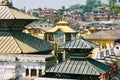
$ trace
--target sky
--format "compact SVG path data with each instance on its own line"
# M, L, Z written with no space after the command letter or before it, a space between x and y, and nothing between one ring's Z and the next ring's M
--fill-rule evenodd
M67 8L71 5L76 4L82 4L80 5L85 4L86 0L12 0L13 4L13 6L14 6L20 9L25 7L26 9L27 10L37 8L46 8L44 7L48 8L59 9L62 7L60 6L65 6L65 8ZM108 0L101 0L102 2L107 3Z

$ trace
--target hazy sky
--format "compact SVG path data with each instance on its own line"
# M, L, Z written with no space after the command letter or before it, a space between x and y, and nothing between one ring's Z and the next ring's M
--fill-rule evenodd
M27 11L28 9L39 8L37 7L43 8L45 7L50 8L59 9L62 7L60 6L65 6L67 9L70 5L77 4L85 4L86 0L11 0L13 1L13 5L18 8L20 9L26 7ZM107 3L107 0L101 0L102 2Z

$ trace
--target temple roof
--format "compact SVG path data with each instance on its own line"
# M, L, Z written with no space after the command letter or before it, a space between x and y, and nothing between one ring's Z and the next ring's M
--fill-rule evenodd
M98 40L103 39L113 40L120 39L120 30L108 30L104 31L99 31L91 34L84 37L86 39L100 39Z
M1 30L0 35L0 54L4 54L19 53L36 53L40 52L40 53L44 52L42 53L46 52L46 54L51 53L49 52L53 49L48 42L45 41L37 38L30 35L28 35L22 32L16 32L18 31L14 32L7 32L9 31L5 32L6 31L2 32Z
M59 31L59 30L65 33L78 33L76 31L67 26L56 26L54 27L48 31L46 32L53 33Z
M63 49L67 48L78 49L90 49L98 47L98 45L91 42L82 38L77 38L79 39L76 39L72 41L70 41L64 44L60 47L58 48L65 48Z
M21 11L17 9L12 6L12 3L8 3L10 2L7 0L2 0L4 1L0 2L0 19L39 19L31 15L26 14L28 13L21 12Z
M68 26L68 22L67 22L63 19L59 21L56 26L51 29L48 31L46 32L53 33L59 31L59 30L65 33L76 33L78 32Z
M64 24L68 25L68 23L63 17L62 20L61 18L59 22L57 22L57 25L61 25Z
M39 19L31 15L29 15L26 13L24 13L20 11L19 10L12 7L4 6L0 6L0 19Z
M93 59L87 58L80 59L82 58L78 59L80 58L73 60L70 59L60 63L46 70L46 73L59 73L70 74L74 74L89 75L99 75L103 74L112 70L112 68L111 67L104 64Z

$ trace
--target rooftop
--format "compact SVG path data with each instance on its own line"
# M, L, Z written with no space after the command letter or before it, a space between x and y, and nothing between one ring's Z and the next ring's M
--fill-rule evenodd
M53 49L50 45L49 42L47 42L43 40L37 38L26 34L21 32L16 31L12 32L8 32L2 31L0 33L0 54L11 54L15 53L13 54L20 53L38 53L38 51L41 55L41 53L48 54L48 52L49 52Z
M82 38L77 38L79 39L76 39L72 41L70 41L64 44L60 47L58 48L63 48L64 49L68 48L75 49L90 49L98 47L98 45L91 42Z
M100 39L98 40L102 39L106 39L111 40L116 39L114 40L119 39L120 39L120 30L106 30L104 31L99 31L91 34L84 37L86 39Z
M90 75L100 75L110 71L111 70L113 69L111 67L104 64L93 59L87 58L82 58L84 59L78 58L74 59L76 60L72 60L70 59L60 63L46 70L46 73L58 73L71 74L75 74Z
M78 32L74 30L68 26L68 22L67 22L63 19L59 21L56 26L51 29L48 31L46 32L51 33L53 33L59 31L59 30L65 33L76 33Z

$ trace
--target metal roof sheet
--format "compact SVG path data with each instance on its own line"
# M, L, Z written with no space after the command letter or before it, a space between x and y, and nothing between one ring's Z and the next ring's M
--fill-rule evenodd
M51 52L52 48L49 43L40 39L34 37L30 35L24 34L26 33L18 32L0 32L0 54L15 53L28 53L41 52L48 51L50 50Z
M11 7L7 6L0 6L0 19L39 19L31 15L29 15L26 13L22 12L19 10L10 6Z
M111 70L113 69L111 67L104 64L93 59L87 58L84 59L82 60L83 59L79 60L70 60L70 59L60 63L46 70L46 73L59 73L72 74L76 74L91 75L98 75L103 74L110 71Z
M82 38L78 38L80 39L76 39L72 41L70 41L64 44L60 47L58 48L69 48L82 49L89 49L98 47L98 45L91 42Z

